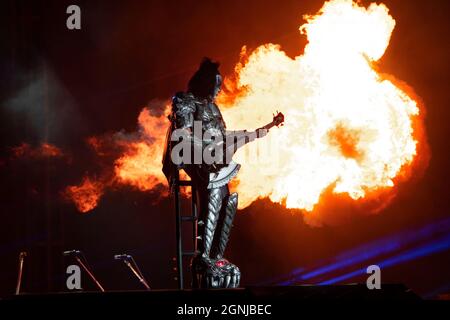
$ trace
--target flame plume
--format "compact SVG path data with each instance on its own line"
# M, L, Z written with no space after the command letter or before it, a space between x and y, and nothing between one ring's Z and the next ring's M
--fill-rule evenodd
M167 105L164 115L153 116L147 107L142 110L138 118L139 132L127 134L122 132L117 133L111 136L107 135L100 137L90 137L87 141L99 158L114 158L111 164L105 166L104 171L98 179L86 175L80 185L68 186L64 192L65 198L74 202L80 212L88 212L96 207L101 197L107 189L127 185L136 188L141 191L152 191L159 185L168 185L161 169L161 162L168 122L167 115L170 109Z
M89 212L97 206L100 199L104 192L104 184L94 179L85 176L82 182L79 186L68 186L64 192L64 196L72 200L75 204L78 210L83 213Z
M418 150L426 150L426 142L422 131L424 107L413 94L391 76L380 74L374 67L388 46L395 22L385 5L372 3L366 8L350 0L332 0L325 3L317 15L305 16L306 22L298 30L307 37L308 42L302 55L291 58L276 44L265 44L250 52L244 47L234 77L225 79L226 90L222 91L218 100L229 129L254 129L266 124L275 110L283 112L286 119L284 127L272 130L268 136L240 149L234 159L242 164L242 168L233 186L240 195L239 207L243 209L259 198L267 198L286 207L314 211L320 202L328 201L330 194L339 197L345 196L355 202L377 198L381 192L388 194L375 210L385 207L395 194L395 185L408 177L408 173L418 158ZM82 211L94 208L105 186L130 185L142 191L154 190L157 185L166 184L161 168L161 163L165 134L168 124L166 116L171 107L167 106L165 115L153 115L145 107L139 116L139 132L128 136L120 135L113 137L114 144L122 150L110 169L113 173L106 182L99 182L104 187L98 187L86 178L81 185L98 191L96 197L90 192L85 193L89 205L77 207ZM255 164L249 154L260 155L265 164ZM95 139L90 142L101 157L100 144ZM263 156L259 151L269 144L274 148ZM80 189L72 188L72 195L83 199Z
M393 83L375 71L373 64L381 58L387 48L395 23L384 4L371 4L367 9L350 0L327 1L316 16L306 16L307 23L300 27L300 31L307 35L308 41L304 54L291 59L277 45L269 44L261 46L246 57L245 47L243 52L246 62L237 66L234 86L238 93L234 100L229 96L223 97L227 126L234 128L254 128L263 123L275 108L284 113L286 118L285 126L270 133L277 144L277 160L262 166L247 165L245 157L237 161L242 163L237 189L240 195L240 208L246 207L258 198L269 197L273 202L282 203L288 208L296 208L312 211L324 193L331 188L334 194L345 194L355 200L363 198L374 192L393 188L395 179L413 162L417 149L413 123L419 116L420 110L417 102Z

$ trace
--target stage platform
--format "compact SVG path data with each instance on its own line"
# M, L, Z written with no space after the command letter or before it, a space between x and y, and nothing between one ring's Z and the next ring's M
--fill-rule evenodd
M348 316L360 314L357 310L362 309L378 316L384 316L386 308L399 315L411 314L416 316L417 307L426 306L421 298L402 284L382 284L381 290L368 290L365 284L350 284L346 285L320 286L311 285L258 287L248 287L236 289L190 290L113 291L107 292L69 292L38 294L30 294L24 293L17 296L11 296L3 297L0 301L0 306L12 306L12 310L34 310L55 313L59 318L60 312L55 310L71 310L88 315L103 315L107 312L128 317L144 315L148 318L161 319L236 319L240 318L255 319L291 319L292 314L303 315L307 312L312 312L317 316L334 315L338 314ZM260 310L261 314L251 314L252 310ZM164 317L152 317L158 313ZM204 311L209 310L208 316Z
M218 302L229 303L281 301L348 300L370 301L375 300L392 300L417 301L421 298L402 284L384 284L380 290L368 290L365 284L349 284L345 285L319 286L315 285L251 287L232 289L218 289L204 290L200 289L170 290L130 291L88 292L83 291L39 294L23 294L4 297L2 301L29 301L69 303L76 301L80 303L87 302L96 302L135 301L150 303L166 303L170 304L189 303L216 303Z

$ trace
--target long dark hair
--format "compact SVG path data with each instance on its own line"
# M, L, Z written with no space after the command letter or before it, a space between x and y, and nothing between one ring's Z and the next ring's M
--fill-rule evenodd
M216 82L216 75L220 74L219 69L220 63L214 62L209 58L205 57L201 62L198 69L189 81L188 86L188 92L190 92L195 96L199 98L207 98L213 95Z

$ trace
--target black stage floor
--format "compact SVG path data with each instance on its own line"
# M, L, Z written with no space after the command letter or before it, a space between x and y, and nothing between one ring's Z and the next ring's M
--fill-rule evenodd
M98 292L69 292L38 294L29 294L25 293L15 296L11 295L0 299L0 306L12 306L14 310L36 310L53 313L58 309L86 312L88 316L93 313L101 315L105 312L112 312L116 315L136 315L145 314L147 318L166 319L202 319L207 318L234 319L238 318L257 319L270 319L274 318L293 319L290 315L295 314L302 315L307 311L322 316L326 314L357 315L357 309L362 308L371 314L386 315L383 306L389 305L390 315L396 307L399 315L411 314L416 315L417 306L426 306L426 302L405 286L400 284L382 284L380 290L368 290L365 284L349 284L347 285L319 286L309 285L292 286L248 287L236 289L190 290L113 291L104 293ZM206 309L201 308L209 308L208 316L204 313ZM152 317L157 314L164 317Z
M421 298L402 284L384 284L381 289L368 290L365 284L349 284L345 285L318 286L314 285L284 286L256 287L250 287L235 289L217 289L205 290L199 289L135 291L86 292L82 291L38 294L29 294L25 293L4 297L2 301L37 301L44 302L48 300L54 302L71 302L76 301L81 303L90 301L103 302L109 302L129 300L142 301L149 303L167 303L171 304L200 302L205 303L215 303L219 301L224 303L282 301L347 300L373 301L378 300L392 300L415 301L421 300Z

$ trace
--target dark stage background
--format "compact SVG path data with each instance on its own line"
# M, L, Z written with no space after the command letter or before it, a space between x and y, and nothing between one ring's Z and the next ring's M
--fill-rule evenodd
M107 193L96 209L86 215L78 213L73 204L64 201L60 193L66 185L79 183L83 174L97 170L94 156L86 144L86 137L122 130L134 131L140 109L154 99L168 100L174 92L182 89L204 55L221 61L222 74L231 74L243 45L253 48L268 42L277 43L291 56L300 55L307 40L297 32L303 14L317 12L324 2L315 0L218 1L1 1L0 99L1 103L0 146L0 296L14 292L20 250L28 250L23 286L26 292L59 291L65 289L65 267L73 261L61 256L61 251L74 248L83 250L106 290L139 289L139 284L123 265L111 259L114 254L125 252L133 254L153 288L176 288L174 269L175 240L173 205L171 199L126 188ZM354 217L339 226L311 227L304 223L299 212L288 211L266 200L261 200L237 214L228 254L229 258L242 269L244 286L279 282L275 279L298 268L309 270L332 263L336 255L377 240L397 235L441 221L428 232L427 242L444 235L443 249L430 254L414 255L382 269L382 282L404 283L423 296L430 297L450 291L450 259L448 245L449 189L449 150L450 82L449 1L416 1L384 0L397 24L389 46L380 64L380 69L408 83L424 101L427 113L425 122L431 153L429 166L422 177L407 184L399 193L391 205L376 215ZM20 159L12 157L12 148L24 142L37 147L43 140L56 145L71 156L61 159ZM80 5L82 12L82 31L69 31L66 27L66 7L71 4ZM379 260L367 260L332 271L326 275L293 283L317 283L368 265ZM380 259L410 251L427 243L418 240L385 254ZM344 283L365 281L365 274L340 281ZM85 276L82 284L85 289L95 289ZM381 248L401 239L385 242Z

